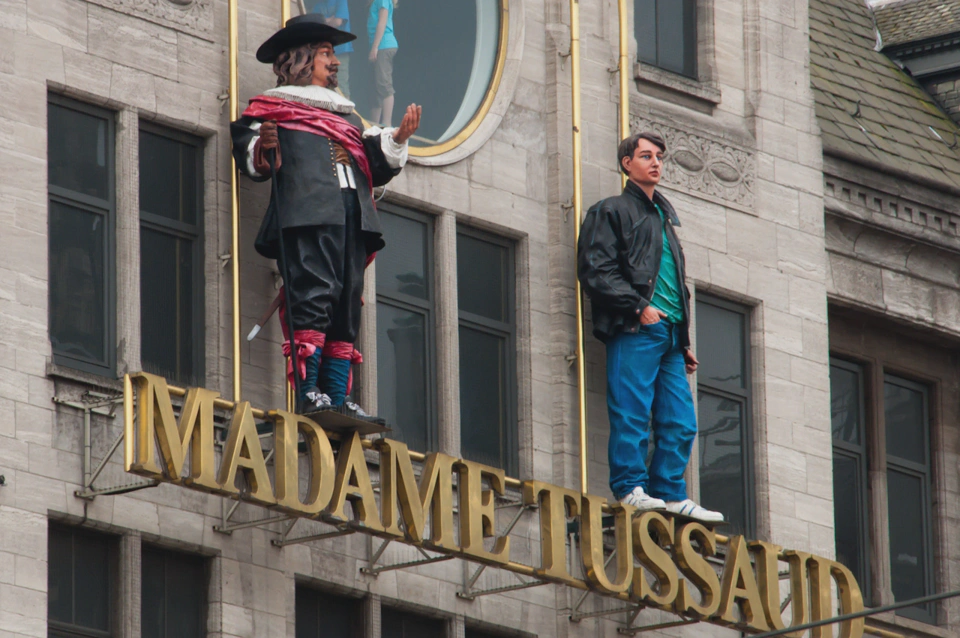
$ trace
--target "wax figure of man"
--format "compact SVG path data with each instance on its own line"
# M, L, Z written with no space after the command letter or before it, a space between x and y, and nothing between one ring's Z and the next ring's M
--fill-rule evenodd
M689 292L685 284L684 257L674 227L681 225L673 206L656 188L660 180L666 146L661 136L646 131L623 139L618 150L618 163L629 179L621 195L604 199L590 208L584 219L578 244L578 277L592 304L594 335L606 345L610 433L608 451L611 490L617 499L641 510L663 509L710 522L723 521L722 514L705 509L687 498L684 474L697 432L696 415L686 374L692 374L699 366L689 341ZM650 468L646 468L652 415L655 444Z
M255 249L265 257L279 259L280 246L275 215L279 215L289 280L284 282L283 294L289 295L299 370L287 369L292 382L294 373L301 377L301 412L307 413L339 406L350 415L366 418L362 410L346 399L351 363L358 361L354 345L359 328L364 268L374 253L385 245L372 193L374 187L385 184L399 173L407 158L407 140L419 126L421 107L410 105L398 129L362 128L362 120L354 113L354 104L334 90L337 86L338 61L332 48L356 38L331 26L319 14L307 14L290 19L285 27L269 38L257 51L257 60L273 64L279 85L252 99L242 117L231 125L234 155L240 170L258 182L270 177L270 158L276 153L278 203L272 196L255 242ZM284 321L284 355L292 352Z

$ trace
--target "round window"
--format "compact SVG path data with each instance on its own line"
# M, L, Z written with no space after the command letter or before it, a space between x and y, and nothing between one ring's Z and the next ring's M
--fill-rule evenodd
M340 29L349 30L358 37L354 42L336 48L336 54L341 61L340 88L357 106L357 111L369 124L398 125L407 104L416 103L423 106L424 114L420 129L410 141L412 155L427 156L439 154L455 147L475 130L492 102L502 68L506 38L506 0L314 0L311 11L322 14Z

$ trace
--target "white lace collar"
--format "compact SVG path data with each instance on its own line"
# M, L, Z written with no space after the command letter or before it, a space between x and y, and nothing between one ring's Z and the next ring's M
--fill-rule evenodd
M336 91L319 85L295 86L288 85L278 87L265 91L264 95L296 102L342 114L348 114L354 111L355 104L351 101Z

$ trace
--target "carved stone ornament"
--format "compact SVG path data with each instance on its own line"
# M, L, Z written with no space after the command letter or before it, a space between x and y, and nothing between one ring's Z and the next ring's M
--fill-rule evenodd
M745 149L681 130L677 128L639 116L633 115L630 121L632 133L651 130L660 134L666 142L668 160L664 166L663 184L704 194L710 199L716 199L752 210L755 202L754 182L755 178L755 162L753 153Z
M186 32L208 40L213 38L214 21L213 0L88 0L93 3L123 13L136 16L163 26Z

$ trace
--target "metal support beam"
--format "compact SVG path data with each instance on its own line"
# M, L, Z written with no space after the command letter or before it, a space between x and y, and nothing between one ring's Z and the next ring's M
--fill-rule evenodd
M376 563L382 555L387 545L390 541L386 540L371 558L367 566L359 568L362 573L376 577L383 572L447 561L457 557L453 555L430 556L421 548L417 547L417 551L426 558L421 560L411 561L377 567Z
M686 620L672 621L636 627L624 627L618 628L618 634L625 635L633 635L644 632L681 626L697 623L701 621L692 619L690 620Z
M124 436L122 432L115 440L106 454L94 469L91 455L92 447L92 413L109 418L115 418L117 406L123 403L123 395L108 395L89 391L84 393L79 401L66 400L55 396L51 399L55 404L83 411L82 489L73 491L76 497L92 501L96 496L121 494L159 485L156 480L142 481L100 488L95 488L93 484L105 468L123 441Z
M457 592L458 597L468 600L472 600L471 593L471 589L488 565L483 565L479 566L471 576L465 580L464 585L461 591ZM514 517L505 529L501 536L508 536L519 521L524 512L536 509L537 505L524 505L521 503L512 503L501 506L504 507L520 506Z
M484 590L465 592L460 591L456 593L457 597L466 600L473 600L477 597L513 591L550 584L546 581L535 580L533 581L521 581L521 584L500 587Z
M230 534L234 531L242 529L286 521L290 519L290 516L275 516L244 522L226 525L215 525L212 530L226 534Z

